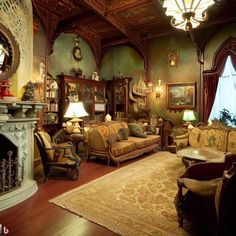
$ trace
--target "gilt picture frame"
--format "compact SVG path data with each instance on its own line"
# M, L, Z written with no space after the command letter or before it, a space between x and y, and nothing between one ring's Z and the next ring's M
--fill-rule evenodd
M196 82L190 82L186 83L171 83L166 85L167 87L167 109L172 110L190 109L194 109L196 106Z

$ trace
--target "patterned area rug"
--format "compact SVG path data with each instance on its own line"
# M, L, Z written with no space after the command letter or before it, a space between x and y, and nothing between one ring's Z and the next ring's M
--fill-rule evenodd
M184 172L184 167L180 159L174 154L167 152L159 152L104 176L91 182L63 194L49 201L76 214L103 226L121 235L152 235L163 236L190 235L178 226L177 217L173 201L177 191L176 178Z

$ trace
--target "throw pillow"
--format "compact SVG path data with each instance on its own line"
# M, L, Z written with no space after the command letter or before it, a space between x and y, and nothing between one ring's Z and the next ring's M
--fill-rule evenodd
M120 136L116 133L112 133L114 134L110 134L107 138L108 141L111 145L116 142L120 142L121 140Z
M141 123L128 123L128 126L130 131L130 135L132 136L144 138L148 136L144 133L143 127Z
M182 180L187 189L188 189L192 192L198 195L207 196L215 195L217 187L221 179L222 178L218 178L210 180L198 180L187 178L182 178Z
M120 128L118 132L118 133L122 140L128 140L129 131L128 128Z

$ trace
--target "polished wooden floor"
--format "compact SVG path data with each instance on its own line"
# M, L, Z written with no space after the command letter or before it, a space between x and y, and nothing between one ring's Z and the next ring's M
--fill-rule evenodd
M38 182L38 191L31 197L23 202L4 211L0 212L0 224L10 230L7 235L22 236L77 236L75 235L84 236L100 236L98 235L107 236L116 235L116 234L105 228L67 211L53 204L48 203L48 200L61 194L69 190L84 184L92 180L118 169L118 167L114 166L108 167L104 162L94 160L89 162L83 161L81 165L80 172L78 180L74 181L69 179L50 178L46 183ZM120 168L142 158L138 158L121 164Z

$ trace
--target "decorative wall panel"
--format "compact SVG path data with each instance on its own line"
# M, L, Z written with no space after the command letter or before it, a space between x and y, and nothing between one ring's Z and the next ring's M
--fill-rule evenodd
M20 51L20 64L16 74L17 76L17 80L18 84L17 89L15 96L18 96L21 89L26 83L28 81L32 79L32 71L33 37L33 28L32 24L33 20L32 15L32 4L30 0L1 0L0 5L0 21L5 27L9 29L15 38L19 45Z

